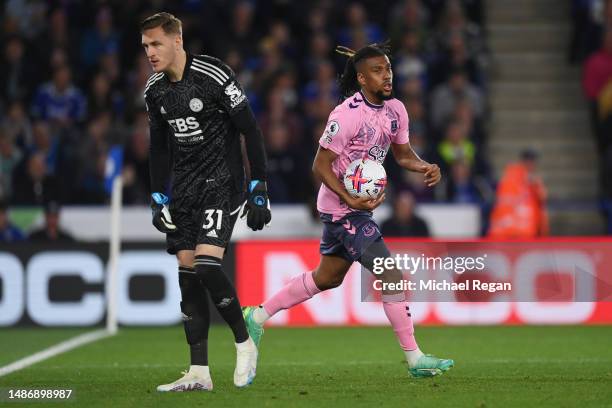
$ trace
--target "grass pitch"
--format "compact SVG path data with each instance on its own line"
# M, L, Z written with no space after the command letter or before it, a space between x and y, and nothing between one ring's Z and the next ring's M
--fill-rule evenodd
M253 385L245 389L236 389L232 382L235 352L230 331L222 326L212 327L209 340L211 371L215 388L213 392L170 393L160 394L155 391L156 385L176 379L188 365L188 355L181 326L164 328L123 328L117 336L101 340L0 378L0 389L5 395L8 388L69 388L74 390L74 398L68 402L19 402L14 406L129 407L336 407L435 407L612 407L612 326L482 327L417 327L417 338L424 351L455 360L456 367L439 378L417 380L409 377L391 328L335 328L267 329L262 341L257 377ZM0 334L0 366L82 332L74 329L1 329ZM0 405L13 406L4 399Z

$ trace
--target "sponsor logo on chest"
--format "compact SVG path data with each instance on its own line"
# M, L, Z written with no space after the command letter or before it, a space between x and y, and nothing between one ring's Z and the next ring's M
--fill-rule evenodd
M167 121L174 131L174 135L179 142L194 142L203 139L202 130L199 123L195 117L190 116L186 118L182 118L170 119Z

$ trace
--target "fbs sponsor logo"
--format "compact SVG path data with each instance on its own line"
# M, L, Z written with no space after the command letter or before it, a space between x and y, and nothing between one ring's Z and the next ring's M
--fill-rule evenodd
M172 119L168 120L168 122L174 130L176 132L185 132L189 130L194 130L200 127L199 123L195 117L188 117L186 118L180 118Z

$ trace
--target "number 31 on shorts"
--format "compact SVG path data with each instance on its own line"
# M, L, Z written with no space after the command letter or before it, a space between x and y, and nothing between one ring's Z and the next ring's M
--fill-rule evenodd
M214 229L218 230L221 229L223 212L221 209L208 209L204 211L205 216L205 220L202 229L211 229L215 225ZM216 216L216 221L215 219Z

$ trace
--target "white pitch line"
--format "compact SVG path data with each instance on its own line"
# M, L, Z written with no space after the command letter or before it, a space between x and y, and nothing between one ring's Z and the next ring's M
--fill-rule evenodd
M113 335L113 334L103 329L83 334L59 343L41 351L16 361L0 368L0 377L4 376L32 365L57 355L63 353L81 346L101 339Z

